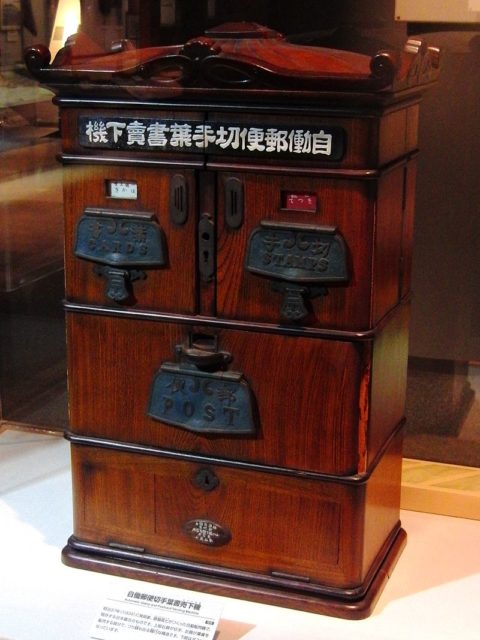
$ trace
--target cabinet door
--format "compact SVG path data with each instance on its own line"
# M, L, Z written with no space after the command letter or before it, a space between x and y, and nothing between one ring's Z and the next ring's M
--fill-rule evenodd
M261 173L221 173L218 178L217 314L221 317L264 322L358 331L370 329L399 302L403 213L403 165L375 179L349 179L337 177L307 177Z
M195 242L196 224L195 171L182 169L142 168L131 166L74 166L65 169L66 296L68 300L79 303L96 304L116 308L137 308L180 313L194 313L196 309L196 253Z

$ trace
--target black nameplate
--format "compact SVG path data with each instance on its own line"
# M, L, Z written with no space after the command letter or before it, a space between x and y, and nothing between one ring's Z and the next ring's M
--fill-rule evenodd
M229 543L231 539L231 535L230 531L218 523L203 518L188 521L184 526L184 531L195 541L205 545L217 547L222 546Z
M251 434L255 432L255 426L250 388L241 373L229 371L212 373L186 368L174 363L164 363L154 378L148 411L150 417L194 432L209 433L224 433L228 435L241 434Z
M146 118L142 117L134 118L99 116L79 116L79 144L83 147L108 150L224 154L251 154L269 157L294 157L298 159L319 159L338 162L343 156L345 148L345 132L341 127L297 125L298 126L244 124L208 121L204 122L181 120Z
M346 248L343 240L334 227L317 227L306 225L293 225L285 226L265 221L251 234L247 252L246 267L249 271L263 276L294 283L316 284L342 282L348 279Z
M156 222L152 220L152 216L141 212L115 211L99 209L86 209L77 226L74 251L76 256L85 259L111 266L135 267L150 266L160 266L166 264L166 255L164 238L162 230Z

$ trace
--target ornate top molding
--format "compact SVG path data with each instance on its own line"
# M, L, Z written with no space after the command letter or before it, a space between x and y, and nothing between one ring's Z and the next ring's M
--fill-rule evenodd
M128 41L115 42L110 52L102 52L82 33L70 38L51 63L48 48L41 45L28 48L25 53L25 62L30 73L40 81L53 87L81 82L96 85L129 86L185 90L190 89L266 90L296 92L395 92L433 82L439 73L440 51L416 39L409 39L402 51L381 51L372 57L347 51L291 44L278 32L253 23L231 23L210 30L203 36L192 39L182 45L137 49Z

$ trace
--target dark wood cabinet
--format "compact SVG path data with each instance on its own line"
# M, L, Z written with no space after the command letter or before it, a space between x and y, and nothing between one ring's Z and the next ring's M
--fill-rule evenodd
M399 521L400 472L408 337L411 247L416 167L418 110L421 93L436 78L439 52L412 42L399 54L383 52L374 57L290 45L268 28L244 24L223 26L181 46L144 50L126 49L99 59L81 57L82 39L68 46L52 67L41 47L26 54L31 71L56 90L61 114L65 184L66 300L75 526L63 556L66 564L355 619L369 614L406 538Z

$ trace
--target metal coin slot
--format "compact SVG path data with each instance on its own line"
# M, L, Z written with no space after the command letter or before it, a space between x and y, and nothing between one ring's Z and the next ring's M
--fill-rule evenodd
M187 182L184 175L177 174L172 177L170 185L170 219L173 224L181 226L181 225L185 224L188 218L188 191Z
M243 183L237 178L228 178L225 182L225 223L228 228L234 230L239 229L243 223L244 215L244 190Z

